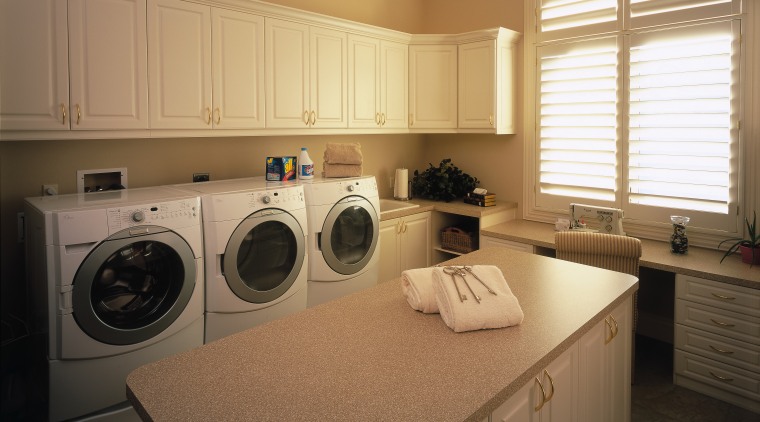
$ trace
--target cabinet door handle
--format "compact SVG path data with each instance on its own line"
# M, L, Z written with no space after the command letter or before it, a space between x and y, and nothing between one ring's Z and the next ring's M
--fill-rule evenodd
M541 399L540 403L533 410L537 412L542 408L546 401L546 396L544 388L540 380L536 376L535 381L539 386L541 393Z
M492 127L493 125L493 115L489 115L489 123Z
M710 348L717 352L724 354L731 354L735 353L733 351L725 350L718 348L714 347L713 345L709 345Z
M718 294L714 293L711 293L713 296L719 299L725 300L729 300L731 301L736 299L735 297L731 297Z
M402 222L399 221L396 226L396 231L397 235L401 233L401 230Z
M62 124L65 125L66 123L66 116L67 118L66 108L64 103L61 103L60 107L61 107L62 120Z
M385 113L383 113L381 114L382 120L381 126L384 126L386 123L386 117Z
M221 118L221 114L220 109L218 106L215 110L216 116L215 124L218 125L220 124Z
M717 375L711 371L710 370L710 374L715 378L722 381L727 382L732 382L735 380L732 378L730 378Z
M76 125L78 125L80 124L81 116L81 112L80 105L78 104L76 104L77 117L76 121Z
M546 402L550 401L553 397L555 390L552 377L550 375L547 370L544 370L544 374L546 375L549 380L551 389L551 391L548 397L546 397Z
M409 125L410 127L413 126L414 123L413 114L410 113L409 118Z
M308 127L309 123L309 111L307 110L305 110L303 114L303 118L302 119L306 126L307 125Z
M316 120L316 115L315 111L311 111L311 115L310 124L312 126L315 124Z
M614 333L611 322L610 322L608 318L605 318L605 322L609 329L609 336L608 338L605 334L605 345L610 343L614 337Z
M614 326L613 337L614 338L618 335L619 329L618 325L615 319L611 314L609 317L611 320Z
M207 116L206 121L207 125L210 125L212 120L212 112L210 107L206 107L206 112Z
M403 233L406 233L407 231L407 226L405 222L402 222L403 229Z
M736 325L734 324L721 322L714 319L711 319L711 321L717 325L725 327L733 327Z

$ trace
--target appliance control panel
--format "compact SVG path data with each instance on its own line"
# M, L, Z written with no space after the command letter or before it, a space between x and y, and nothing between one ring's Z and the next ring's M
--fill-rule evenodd
M358 194L366 196L377 195L377 186L375 178L366 178L355 180L348 180L344 182L336 183L337 193L342 194Z
M271 189L259 191L253 191L248 193L248 206L252 209L262 208L270 206L289 210L294 209L303 208L305 202L303 188L285 188L283 189Z
M127 206L107 209L108 228L111 233L127 228L142 225L155 225L175 229L200 224L200 200L195 198L165 202Z

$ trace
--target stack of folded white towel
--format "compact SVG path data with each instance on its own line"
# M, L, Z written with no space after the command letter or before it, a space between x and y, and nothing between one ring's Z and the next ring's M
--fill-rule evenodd
M465 282L461 275L455 275L453 280L451 275L444 271L444 267L436 267L407 270L402 273L402 292L413 309L426 313L439 313L447 326L456 332L462 332L481 329L500 328L518 325L523 321L524 315L518 300L511 291L500 269L491 265L476 265L469 268L471 273L463 269ZM475 295L479 296L480 302L476 301Z
M326 149L324 153L324 177L330 178L355 177L362 175L362 169L363 157L360 143L327 143Z

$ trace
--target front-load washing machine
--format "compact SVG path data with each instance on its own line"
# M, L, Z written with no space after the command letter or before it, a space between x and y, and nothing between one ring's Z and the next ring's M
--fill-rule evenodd
M25 221L26 265L33 311L32 327L35 338L46 351L40 358L47 373L49 420L60 420L83 417L112 420L122 417L137 416L127 402L125 384L127 375L139 366L203 344L203 303L204 295L200 198L196 195L182 194L167 188L143 188L89 193L28 198L24 202Z
M308 306L313 306L376 285L379 277L379 256L378 252L379 228L379 196L375 176L336 179L320 178L302 182L306 199L306 206L308 213L308 248L309 258L308 285Z
M293 182L268 182L262 177L203 182L174 186L174 188L200 193L202 203L206 267L206 322L205 339L207 343L220 338L305 309L306 305L307 264L306 235L307 220L303 187Z

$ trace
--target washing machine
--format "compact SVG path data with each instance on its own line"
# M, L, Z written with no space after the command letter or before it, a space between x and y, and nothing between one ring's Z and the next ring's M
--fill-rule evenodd
M308 219L308 246L309 260L308 283L308 307L314 306L377 284L379 275L379 256L378 252L379 230L379 196L375 176L336 179L315 177L312 181L301 181L304 189Z
M31 303L34 339L45 352L38 353L46 375L50 421L76 418L116 420L138 416L127 402L125 385L127 375L137 367L203 344L204 312L203 253L200 201L198 195L182 194L167 188L142 188L91 193L28 198L24 201L26 264Z
M200 194L203 210L204 243L206 262L206 296L205 341L208 342L305 309L308 256L306 248L306 235L307 219L303 187L293 182L268 182L262 177L249 178L202 182L175 186L173 187Z

